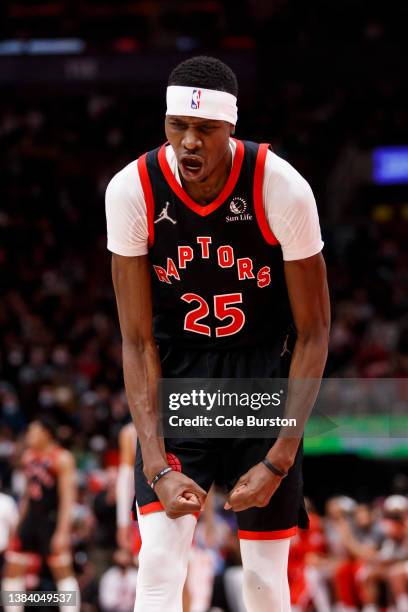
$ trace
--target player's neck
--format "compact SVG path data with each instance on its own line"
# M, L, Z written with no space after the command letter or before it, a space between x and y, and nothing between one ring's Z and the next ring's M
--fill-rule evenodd
M229 148L225 156L210 175L204 180L198 183L191 183L187 182L182 179L183 188L193 200L199 204L205 205L215 200L224 187L228 179L231 170L232 158L232 154L230 148Z

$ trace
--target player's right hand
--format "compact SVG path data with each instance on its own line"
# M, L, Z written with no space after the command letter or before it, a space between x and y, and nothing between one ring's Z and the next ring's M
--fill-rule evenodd
M200 512L203 507L207 493L200 486L187 476L177 471L171 471L160 479L155 486L154 490L164 508L166 515L170 518L177 518L184 515L193 513Z

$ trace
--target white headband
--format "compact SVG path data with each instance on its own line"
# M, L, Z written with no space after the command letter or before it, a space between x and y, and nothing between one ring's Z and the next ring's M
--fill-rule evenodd
M217 120L223 120L235 125L237 121L237 98L231 94L221 91L196 87L176 86L169 86L167 89L167 108L166 115L170 115L189 116Z

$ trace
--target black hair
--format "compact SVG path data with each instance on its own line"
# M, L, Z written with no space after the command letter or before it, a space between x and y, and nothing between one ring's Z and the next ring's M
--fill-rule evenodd
M56 421L50 415L46 414L39 414L33 421L34 423L38 423L41 427L47 431L52 438L52 439L56 440L57 436L57 431L58 425Z
M230 67L217 58L206 56L196 56L182 62L175 67L171 73L168 80L168 85L200 87L207 89L222 91L229 93L237 97L238 93L238 84L236 76Z

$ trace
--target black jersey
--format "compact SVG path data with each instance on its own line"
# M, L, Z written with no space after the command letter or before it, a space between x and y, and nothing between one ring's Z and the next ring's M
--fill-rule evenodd
M35 514L45 516L56 513L58 506L58 490L56 462L61 451L60 447L55 447L51 450L46 452L39 452L29 449L24 453L22 462L27 483L27 490L29 502L28 512L28 516Z
M149 235L149 256L152 266L154 333L157 342L193 348L212 349L225 349L257 345L282 346L292 320L284 275L282 249L270 229L264 212L262 195L264 168L268 145L236 140L236 150L230 175L224 188L214 202L203 206L193 201L176 180L167 162L165 145L142 156L137 162L147 208Z

